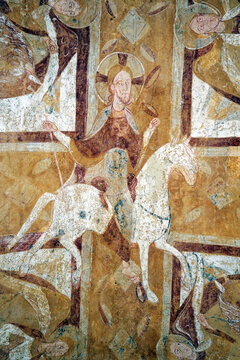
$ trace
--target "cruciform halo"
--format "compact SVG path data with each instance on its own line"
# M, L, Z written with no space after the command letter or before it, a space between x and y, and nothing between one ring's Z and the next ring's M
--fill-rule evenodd
M119 66L120 70L126 67L130 69L132 74L131 103L135 102L139 96L143 88L144 82L144 76L145 72L142 63L133 55L128 53L120 52L115 52L108 55L102 60L98 66L95 79L96 89L98 95L101 101L108 105L108 100L110 95L109 88L109 76L108 76L110 69L117 65Z

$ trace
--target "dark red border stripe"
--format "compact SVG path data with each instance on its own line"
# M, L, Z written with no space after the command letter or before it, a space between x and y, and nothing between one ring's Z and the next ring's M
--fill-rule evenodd
M173 255L172 260L172 284L171 303L170 322L171 325L175 322L179 308L180 304L180 298L181 278L181 266L179 260L175 257Z
M191 114L192 92L192 76L193 62L195 55L194 51L193 51L186 49L184 51L184 65L182 81L182 98L181 127L181 131L182 135L185 135L190 136L191 126Z
M74 30L78 36L78 41L79 41L77 53L78 58L77 61L76 89L77 94L76 95L76 125L75 129L79 138L83 138L85 137L87 117L88 107L88 62L90 42L90 27L79 29Z
M240 138L238 137L219 138L195 138L195 137L190 139L190 145L202 147L202 146L217 147L238 146L240 146Z
M202 244L194 243L176 242L175 244L174 242L174 247L178 249L179 251L184 252L182 251L189 252L199 252L211 254L222 255L233 256L240 257L240 247L239 247L220 245Z

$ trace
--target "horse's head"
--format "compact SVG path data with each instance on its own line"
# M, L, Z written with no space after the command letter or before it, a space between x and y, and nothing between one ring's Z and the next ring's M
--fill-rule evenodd
M193 148L190 147L189 143L189 139L188 139L182 143L175 146L174 146L171 156L170 154L170 159L173 164L173 167L179 170L183 175L186 181L189 185L194 185L194 184L196 180L196 176L198 169L198 167Z

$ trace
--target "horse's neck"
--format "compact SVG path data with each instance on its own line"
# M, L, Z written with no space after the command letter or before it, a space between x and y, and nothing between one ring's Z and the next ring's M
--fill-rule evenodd
M156 191L158 195L158 205L161 206L163 212L166 216L169 212L169 197L168 184L170 173L172 169L173 165L168 159L165 155L165 152L161 152L163 153L156 154L156 164L159 168L158 177L156 187Z
M164 151L157 151L147 162L141 171L138 178L137 199L141 204L154 213L158 214L166 218L169 214L169 207L168 184L168 180L172 165L168 160Z
M171 170L170 170L167 168L159 174L158 182L157 187L158 198L161 202L163 205L163 203L168 207L169 200L168 183L169 175Z
M171 173L167 170L169 169L165 169L158 173L157 184L157 189L158 193L160 193L164 194L168 192L168 183L169 173Z
M159 180L159 181L161 184L162 191L168 191L168 182L170 173L173 166L173 164L169 159L167 155L168 151L168 149L167 145L169 145L170 144L166 144L164 147L159 149L161 151L156 151L155 155L156 155L155 159L157 167L161 170L158 172Z

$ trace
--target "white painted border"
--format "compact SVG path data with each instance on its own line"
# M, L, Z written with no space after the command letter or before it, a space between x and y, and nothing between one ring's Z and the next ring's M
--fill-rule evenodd
M185 233L180 233L172 232L170 235L170 242L172 245L174 241L189 243L203 244L214 245L220 245L225 246L240 247L240 239L236 238L228 237L215 236L207 235L189 234Z
M88 73L88 107L87 122L87 126L86 133L88 134L92 127L98 112L98 98L95 86L95 79L97 68L99 63L100 45L100 33L101 11L101 0L96 1L98 9L98 15L90 27L90 48L89 52Z
M66 152L67 150L62 144L58 143L43 142L39 143L26 142L26 143L19 142L17 143L1 143L0 146L0 152L5 152L10 151L17 152L15 151L22 152L32 152L36 151L41 152Z

